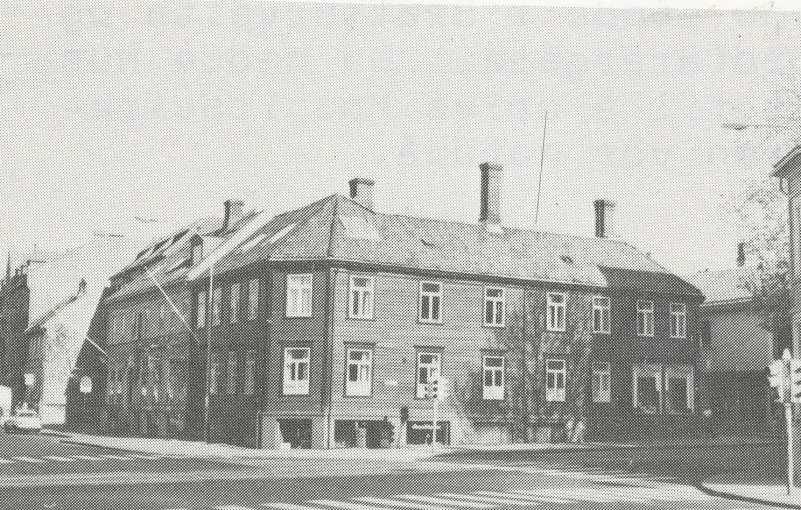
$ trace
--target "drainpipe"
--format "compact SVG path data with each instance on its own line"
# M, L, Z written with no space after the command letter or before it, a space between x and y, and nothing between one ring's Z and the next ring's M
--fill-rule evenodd
M324 379L328 387L327 402L324 403L324 409L326 428L326 448L330 449L332 445L333 426L332 419L333 383L333 340L334 318L334 291L333 286L335 285L337 270L329 267L327 276L326 297L326 319L327 323L326 328L326 356L325 369L328 373Z

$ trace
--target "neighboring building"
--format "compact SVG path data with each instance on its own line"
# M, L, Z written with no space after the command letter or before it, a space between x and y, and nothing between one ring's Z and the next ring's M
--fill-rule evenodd
M701 307L701 361L698 369L704 376L704 390L705 406L710 410L715 430L721 432L756 432L773 430L774 416L766 375L766 368L772 360L780 357L783 349L791 345L789 317L769 317L759 306L759 300L754 298L754 289L758 289L760 276L757 268L746 266L744 244L738 246L737 267L723 270L705 270L694 275L688 280L702 291L706 298Z
M503 228L500 216L501 165L481 165L480 224L458 223L379 213L372 200L372 180L352 179L350 198L336 194L269 220L258 214L231 235L192 236L189 281L192 298L192 323L201 346L193 362L207 377L210 396L209 431L212 440L268 448L283 447L397 446L426 443L431 433L432 401L422 399L426 381L442 376L450 380L451 397L440 406L439 442L579 441L585 437L602 438L688 434L696 431L695 394L699 353L697 337L701 292L626 243L608 238L611 234L613 203L596 201L596 239Z
M790 310L792 324L793 352L796 357L801 356L801 205L801 145L794 148L775 164L773 176L785 181L781 188L786 190L788 195L790 238Z

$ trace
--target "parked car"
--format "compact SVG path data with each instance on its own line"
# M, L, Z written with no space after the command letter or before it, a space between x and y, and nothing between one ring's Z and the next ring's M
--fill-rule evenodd
M35 411L27 409L16 410L14 415L6 419L5 423L3 425L4 430L8 433L16 432L23 433L31 432L38 433L42 430L41 421L38 415Z

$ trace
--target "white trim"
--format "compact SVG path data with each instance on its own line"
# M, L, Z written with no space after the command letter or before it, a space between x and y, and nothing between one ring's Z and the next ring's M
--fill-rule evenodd
M607 296L594 296L592 299L592 316L591 318L593 333L604 334L611 334L611 299ZM596 325L595 320L597 311L600 315L600 327L596 329ZM597 303L602 300L605 300L605 305Z
M677 339L687 339L687 307L686 303L669 303L669 312L670 322L669 326L670 332L670 338ZM674 311L674 307L683 307L681 311ZM676 331L674 335L674 319L676 322Z
M419 288L418 311L418 320L422 323L442 324L443 306L443 286L442 282L436 281L425 280L420 282ZM423 318L423 305L424 297L428 297L429 307L429 318ZM438 285L438 292L424 291L423 288L426 285ZM433 317L434 303L434 299L438 299L437 314L437 318Z
M505 356L499 355L482 355L482 369L481 373L482 381L482 396L484 400L505 400L505 385L506 381L505 372ZM487 366L487 359L500 360L500 366ZM490 385L487 385L487 378L488 372L490 372L492 381ZM499 378L501 384L497 384Z
M566 380L567 376L566 365L566 360L559 358L545 358L545 400L551 402L566 402ZM551 375L553 375L553 385L551 385ZM554 364L552 369L551 363ZM557 367L561 364L561 368Z
M348 348L346 351L345 392L345 396L372 396L373 364L374 350L369 348ZM351 354L356 352L368 355L360 360L351 360ZM351 381L351 365L356 366L356 381Z
M591 369L591 390L593 402L598 402L607 403L611 401L611 363L602 361L600 362L592 362ZM596 377L599 383L596 386Z
M417 361L415 369L416 396L418 399L425 398L426 388L427 383L442 376L442 353L429 351L417 351ZM432 362L423 364L421 361L421 356L432 356ZM421 382L422 369L426 369L426 382Z
M313 274L309 273L300 273L296 274L287 274L286 279L286 317L311 317L313 306Z
M566 293L558 292L548 292L546 296L546 327L547 331L562 332L566 331L567 295ZM557 296L561 298L561 302L554 300Z
M349 318L358 319L372 319L374 314L374 295L375 297L374 286L375 279L373 276L357 275L351 275L349 279L349 290L348 295L349 307ZM367 284L362 287L356 287L354 283L355 279L361 279L365 280ZM358 299L354 299L354 293L356 294ZM359 310L353 310L356 306Z
M309 395L310 366L310 348L306 347L284 347L283 372L283 384L282 391L283 395ZM300 358L296 357L289 358L290 351L300 352L304 351L305 356Z
M506 303L505 299L506 295L505 288L499 287L484 287L484 296L482 314L483 325L489 327L505 327ZM487 322L487 308L490 303L492 304L492 312L493 322ZM500 297L494 296L488 296L489 291L500 291ZM500 321L497 320L499 315L498 308L500 308Z
M636 312L635 316L636 324L636 332L638 337L653 337L655 328L655 303L651 300L638 300L636 303ZM640 313L643 312L643 331L640 330ZM641 310L641 304L644 305L650 302L650 308L644 307ZM650 321L648 321L648 317L650 317Z

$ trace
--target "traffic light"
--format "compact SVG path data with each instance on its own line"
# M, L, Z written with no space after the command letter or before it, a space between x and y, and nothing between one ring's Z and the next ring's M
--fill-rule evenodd
M801 360L797 359L790 359L790 401L795 403L797 402L801 402Z
M768 380L771 387L776 389L778 395L776 402L788 404L795 400L794 395L796 393L801 393L801 388L796 392L794 392L794 386L793 382L797 377L799 381L801 385L801 374L795 375L793 367L801 368L798 364L798 360L791 360L789 350L786 348L781 359L773 361L768 367L769 371Z
M439 399L439 391L440 387L438 378L431 381L431 394L430 398L435 399Z

